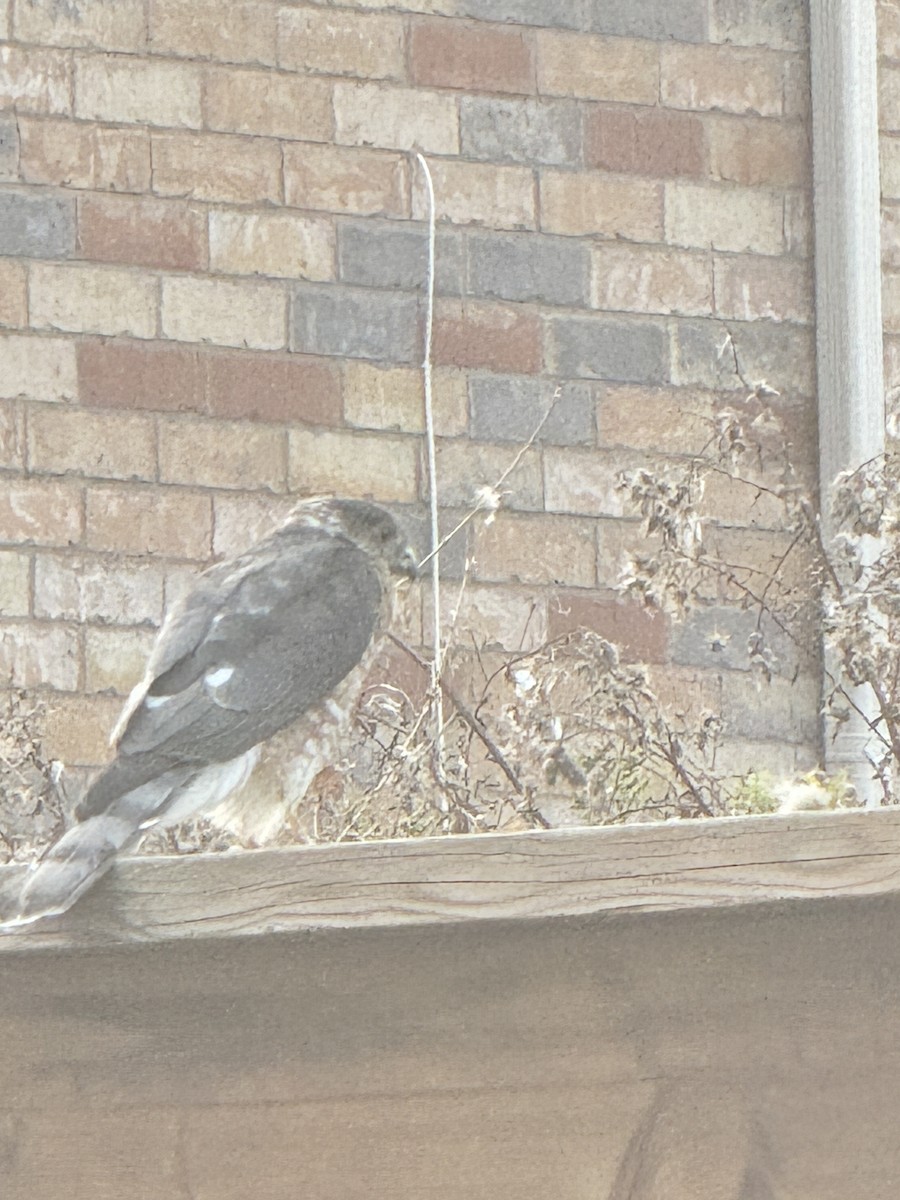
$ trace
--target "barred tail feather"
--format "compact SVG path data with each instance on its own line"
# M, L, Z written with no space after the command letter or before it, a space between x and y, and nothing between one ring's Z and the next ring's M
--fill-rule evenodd
M191 771L173 771L118 798L104 811L72 826L27 873L9 916L0 913L0 928L22 926L44 918L64 913L111 867L117 855L136 846L146 828L155 821L155 816Z

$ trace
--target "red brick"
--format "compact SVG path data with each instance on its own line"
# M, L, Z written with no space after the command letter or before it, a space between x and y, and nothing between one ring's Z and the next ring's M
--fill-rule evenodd
M438 308L434 331L434 362L440 364L521 373L537 373L541 368L541 329L538 317L534 314L494 305L447 302Z
M181 345L145 344L127 341L104 341L81 341L78 346L79 395L86 406L174 411L181 410L203 411L205 397L204 373L197 350Z
M707 170L707 156L703 124L700 118L688 113L648 108L598 107L588 114L585 125L585 154L587 165L613 171L658 176L704 176Z
M534 92L535 86L535 69L530 45L523 32L484 26L466 26L439 19L432 21L424 21L413 26L410 50L412 80L419 84L468 90L522 93Z
M206 410L214 416L291 422L301 421L320 426L341 424L341 389L339 372L335 364L293 356L240 353L210 353L204 357L207 398Z
M549 636L555 637L580 629L592 630L623 649L625 658L649 662L664 662L667 656L668 638L668 620L661 614L654 614L635 603L613 597L574 591L559 593L555 601L549 605Z
M206 213L197 206L188 203L127 196L87 196L80 199L78 235L80 251L83 257L96 261L125 263L149 267L190 270L204 269L208 260Z

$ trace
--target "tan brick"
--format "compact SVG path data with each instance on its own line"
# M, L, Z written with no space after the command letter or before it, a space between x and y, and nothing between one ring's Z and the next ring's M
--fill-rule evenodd
M881 250L883 263L895 267L900 266L900 207L891 203L887 203L882 206L881 233Z
M433 402L433 417L436 435L444 437L452 437L464 434L468 428L468 392L467 375L464 370L452 367L434 369L432 378Z
M421 372L411 368L381 368L367 362L347 362L344 368L344 418L349 425L362 428L400 431L408 433L422 432L424 428L424 404Z
M475 443L463 439L440 439L436 445L438 496L441 506L470 508L477 499L477 493L483 486L493 488L503 476L503 507L515 510L539 510L543 508L543 489L540 454L534 449L525 452L514 469L510 470L518 452L513 446ZM423 479L423 500L427 488Z
M206 126L215 130L320 142L331 141L333 124L330 84L322 80L260 71L219 68L209 70L206 75L205 98Z
M344 418L349 425L362 428L421 433L425 428L422 372L416 369L403 367L383 368L366 362L346 362L344 369ZM434 424L437 435L452 436L465 432L467 425L467 388L464 372L450 369L434 372L432 390Z
M476 522L473 552L475 578L481 581L510 581L531 584L565 584L578 587L593 587L596 579L596 551L595 534L592 522L573 518L505 512L500 511L490 524Z
M885 330L894 333L900 332L900 274L893 272L885 272L882 276L882 292L883 322Z
M214 526L213 549L216 557L231 557L243 552L258 541L272 533L277 526L282 523L297 504L297 498L293 496L276 497L271 495L217 493L213 496L214 512Z
M16 550L0 550L0 616L27 616L30 610L30 593L31 559L29 555Z
M164 201L146 197L88 196L79 200L78 243L81 256L94 261L123 263L166 269L201 270L208 264L206 211L196 205L178 201Z
M400 15L354 13L346 10L326 7L309 9L282 8L278 15L278 60L280 66L293 70L331 75L349 75L365 78L402 80L405 76L405 53L403 19Z
M658 177L678 175L700 177L707 175L707 156L706 141L702 119L694 114L656 108L630 108L617 105L597 107L587 113L585 119L585 161L588 166L614 172L632 173Z
M411 33L410 52L411 80L419 85L476 91L520 93L532 93L535 89L535 70L530 40L524 31L514 29L482 25L464 25L444 20L413 22Z
M663 195L661 185L641 180L615 179L599 173L578 173L548 170L541 173L540 184L541 210L541 228L547 232L581 235L599 234L639 241L661 241L663 229Z
M171 417L160 419L159 430L160 477L163 482L210 487L260 489L278 492L284 490L286 474L285 439L284 432L274 427L244 422Z
M65 763L67 767L95 766L106 762L112 754L107 741L121 709L121 700L117 697L99 696L75 697L55 696L47 714L42 745L47 757ZM36 1154L36 1149L31 1147L30 1154Z
M61 547L78 543L82 533L82 502L81 487L53 480L31 478L8 480L0 495L0 541L20 544L31 543Z
M0 624L0 678L15 687L30 688L48 687L58 691L75 691L79 688L80 670L80 648L77 630L57 623L43 624L31 621L27 623L11 622Z
M285 198L286 204L301 208L363 215L409 216L406 162L401 156L378 151L306 144L302 146L287 144L284 148Z
M881 185L882 197L888 197L892 199L900 198L900 138L894 137L880 137Z
M544 94L650 105L657 103L659 88L659 46L656 42L594 36L578 32L538 29L536 33L537 77L538 91Z
M748 118L722 118L710 118L706 125L710 151L710 172L713 178L749 186L767 185L775 187L807 187L811 181L811 160L808 128L800 124Z
M143 676L145 665L155 637L154 630L135 628L107 628L89 627L84 630L85 684L87 692L109 692L119 695L127 695Z
M114 551L119 553L205 560L210 556L212 545L212 509L210 496L170 489L91 487L86 492L86 544L90 549Z
M893 59L900 59L900 10L896 5L895 0L878 0L876 5L878 48L880 54Z
M29 270L29 294L32 325L75 332L124 334L148 338L155 336L157 320L157 281L154 277L141 275L111 267L95 267L34 262Z
M87 4L64 6L52 0L29 0L16 5L14 15L15 36L19 41L41 45L87 47L115 51L141 51L146 43L146 28L143 0L94 0Z
M544 451L544 474L545 506L548 511L604 516L624 516L624 500L616 485L618 475L625 465L621 457L589 450L546 447Z
M0 394L12 398L20 396L45 401L63 401L76 399L78 392L75 351L75 343L59 338L31 337L8 335L0 337Z
M754 113L763 116L777 116L783 113L783 92L786 55L775 51L721 45L685 44L672 43L661 46L661 97L663 104L671 107L698 110L718 110L743 114Z
M281 149L275 141L217 134L193 135L178 133L152 133L153 170L152 175L152 190L160 195L181 196L203 200L240 203L280 202L281 192Z
M456 224L475 224L504 229L535 229L536 217L533 173L527 168L515 166L501 166L485 163L434 160L429 163L434 187L437 220L447 220ZM413 201L413 216L423 220L427 214L427 200L420 173L416 171Z
M440 621L445 638L471 646L473 637L480 650L498 649L527 652L543 645L547 639L547 603L543 597L535 595L533 589L470 584L463 592L459 606L454 603L444 604ZM433 620L430 593L425 593L423 608L423 622L426 629L431 629Z
M136 192L149 190L151 169L149 133L145 130L107 128L68 121L22 119L20 123L20 167L23 178L28 182L115 191Z
M788 193L784 199L784 222L785 248L788 253L803 257L809 257L812 251L813 230L812 223L811 197L802 191Z
M721 398L692 389L683 391L676 389L616 385L604 387L597 409L597 422L601 446L624 447L668 454L699 454L712 434L714 412L721 407Z
M537 315L532 311L488 303L444 301L436 308L433 361L439 365L478 368L502 372L535 373L541 369L542 359L541 329Z
M888 132L900 132L900 69L886 64L880 64L878 72L879 111L879 125L881 130Z
M24 414L21 405L14 401L0 401L0 466L20 472L24 466L25 426Z
M25 327L28 323L27 298L27 278L24 264L5 259L0 261L0 325L15 328Z
M813 319L813 288L812 267L810 263L786 258L764 259L754 256L726 257L716 256L714 261L716 313L723 317L740 320L768 319L807 322Z
M192 58L208 58L229 62L256 62L271 64L275 62L276 29L276 7L268 0L230 0L225 9L219 0L149 0L149 34L151 48L158 53L180 55Z
M592 630L621 648L625 661L663 662L667 659L669 625L663 614L655 614L635 603L613 595L588 595L576 592L562 592L549 605L549 636L554 638L579 629Z
M238 353L218 352L204 354L201 361L206 377L206 394L205 411L214 416L286 422L301 421L317 425L339 425L341 418L341 395L339 371L335 362L290 354L256 354L243 351Z
M414 501L417 496L418 439L385 435L291 429L289 433L289 478L291 490L307 494L323 492L375 498L384 501Z
M285 345L286 295L282 287L273 284L258 282L173 277L162 280L162 327L165 336L181 341L192 342L210 341L217 344L262 349L279 349Z
M748 251L778 256L784 249L784 208L782 200L777 194L757 190L702 186L679 182L665 184L665 226L666 240L676 245L740 252Z
M451 155L459 153L459 124L456 98L441 93L363 83L339 83L334 84L335 141L347 145L372 146L403 150L417 149L425 153Z
M685 252L672 249L606 242L596 244L592 251L592 273L591 304L596 308L611 311L625 311L668 314L710 315L713 303L712 266L709 255Z
M97 56L77 60L75 76L75 115L81 118L174 127L198 128L202 124L200 68L190 64L124 57Z
M811 102L811 82L808 56L806 54L788 59L785 65L784 100L784 116L808 122Z
M324 218L311 218L292 213L276 212L253 213L228 211L214 211L209 214L210 269L237 274L252 274L323 281L335 279L335 236L332 222Z
M63 51L49 49L27 48L7 44L0 46L0 108L15 107L18 112L40 114L66 114L70 113L71 75L71 57Z
M150 480L155 476L155 440L152 419L142 414L108 411L96 412L52 406L36 406L28 416L28 463L30 470L50 474L72 474L105 478L139 479Z
M701 507L701 514L724 525L778 530L784 527L786 516L784 502L769 491L761 491L751 482L721 474L711 474L707 477ZM769 486L777 484L778 480L768 480Z

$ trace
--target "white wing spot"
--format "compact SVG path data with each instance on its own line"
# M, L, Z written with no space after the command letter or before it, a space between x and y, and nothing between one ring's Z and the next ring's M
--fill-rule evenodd
M235 674L235 668L232 666L224 666L212 671L205 675L204 682L208 687L215 689L225 684Z
M147 695L144 699L144 706L149 709L155 709L169 702L173 697L169 695L155 696Z

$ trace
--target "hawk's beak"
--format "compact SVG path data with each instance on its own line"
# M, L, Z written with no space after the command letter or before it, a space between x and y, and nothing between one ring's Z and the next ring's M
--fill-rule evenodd
M398 572L410 580L415 580L418 576L418 568L416 558L411 547L407 546L404 550L398 569Z

